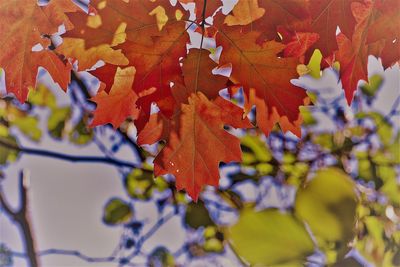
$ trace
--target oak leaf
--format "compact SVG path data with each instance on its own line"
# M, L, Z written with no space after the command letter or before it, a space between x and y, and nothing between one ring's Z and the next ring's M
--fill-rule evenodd
M88 49L85 48L85 40L78 38L63 38L63 43L55 49L57 52L69 58L74 59L78 59L78 70L81 71L89 69L95 65L98 61L102 60L103 62L121 66L127 65L129 62L128 60L120 50L113 49L110 45L104 44L99 45Z
M324 56L328 56L338 49L338 46L336 42L336 33L338 26L341 32L346 36L351 38L354 32L356 21L353 15L351 7L352 3L361 2L361 0L310 0L309 7L311 19L310 26L310 31L319 34L319 39L313 48L318 48ZM315 49L310 49L311 53Z
M247 111L252 105L256 105L257 117L257 122L267 126L262 129L268 135L275 123L280 123L280 125L291 123L293 127L284 127L287 128L297 129L295 133L299 133L299 126L295 123L299 118L299 106L304 104L305 92L301 89L291 84L289 80L297 78L296 67L299 63L297 59L293 58L282 58L277 56L286 48L284 44L273 41L264 42L262 45L255 43L260 34L255 31L244 34L240 33L235 27L226 27L220 30L217 36L217 44L223 47L219 63L222 65L231 64L232 68L230 79L233 83L238 85L243 86L247 102Z
M178 190L185 189L192 199L196 201L203 186L206 185L218 186L219 176L219 163L224 162L241 161L241 156L240 143L239 139L230 134L224 129L224 125L229 125L240 128L247 128L252 126L247 119L242 120L242 109L236 106L230 102L219 97L215 101L210 101L204 94L200 93L190 95L188 100L188 104L181 104L181 112L177 113L169 123L167 132L162 130L164 126L160 126L160 123L153 119L151 124L147 125L150 129L144 128L143 132L139 134L139 140L143 142L150 141L164 137L166 140L166 145L157 156L154 162L155 166L155 175L161 175L169 173L175 175L176 179L176 186ZM149 134L154 126L157 128L152 132L159 134L154 136ZM146 137L141 136L147 133Z
M235 17L235 11L240 13L245 11L248 16L247 21L241 13L242 20L240 31L246 33L255 30L259 32L260 34L257 41L262 42L266 40L272 40L276 39L279 26L291 30L305 29L306 26L309 25L309 19L308 2L303 0L263 0L259 1L249 0L239 0L239 1L234 8L231 13L227 16L225 21L220 19L214 20L214 26L219 29L222 25L222 21L227 24L230 25L236 24L229 20ZM220 11L217 15L219 17L224 17ZM253 7L248 9L244 9L245 5ZM243 22L247 22L246 26Z
M351 103L359 81L362 80L367 80L367 64L369 55L379 56L380 55L385 44L385 40L379 40L373 43L367 43L367 39L369 28L373 20L375 10L373 3L368 2L364 3L353 3L352 8L353 13L357 21L356 27L352 37L348 38L343 34L338 34L337 39L339 50L336 54L336 58L340 63L340 72L342 84L345 91L345 95L348 103Z
M48 49L50 43L50 39L45 37L57 33L60 25L64 24L67 29L73 27L64 12L70 12L77 11L78 7L68 0L54 0L44 6L39 6L36 0L0 0L0 42L2 49L0 56L0 67L3 68L6 74L6 86L7 92L14 94L21 103L25 101L30 87L35 87L38 67L44 67L49 71L55 81L65 90L70 80L70 73L71 67L68 63L64 63L58 56ZM38 48L33 51L35 46Z
M231 13L233 14L227 16L224 21L228 26L241 25L246 25L262 17L265 13L265 9L259 7L258 4L258 0L239 0L237 4L234 7Z
M174 23L179 22L176 12L184 13L179 9L172 7L169 0L147 1L149 0L122 1L124 0L91 0L91 6L96 10L92 14L86 15L75 13L67 14L74 25L74 29L66 33L64 37L80 38L85 40L85 44L87 48L103 44L107 44L114 46L122 43L128 40L144 45L150 45L154 44L153 37L168 34L161 30L166 23ZM97 23L90 23L94 19L98 21Z
M128 67L124 69L118 68L115 75L113 85L108 95L105 91L101 91L94 97L90 99L98 105L94 113L94 118L90 126L95 126L110 123L117 129L125 119L130 116L134 118L138 117L139 110L136 103L138 96L132 89L132 85L135 78L136 69L133 67Z
M184 85L176 81L172 89L172 93L177 103L174 115L169 118L160 113L151 116L150 120L139 134L138 139L138 144L151 144L160 140L165 140L166 144L154 160L156 176L168 173L175 175L177 188L186 190L193 199L196 200L204 184L218 186L219 174L218 168L220 162L241 161L240 140L229 133L223 127L227 125L237 128L248 128L253 127L248 119L243 117L243 110L239 107L219 96L218 91L224 87L228 78L223 76L212 74L212 70L218 65L209 58L209 51L202 49L191 49L188 56L184 59L182 68L184 77ZM200 80L206 76L209 83ZM211 100L204 94L210 95Z
M384 67L386 68L399 61L400 59L400 2L396 0L375 0L374 5L375 11L373 15L373 22L369 27L367 39L368 44L376 42L380 40L385 40L385 45L381 53L382 62Z

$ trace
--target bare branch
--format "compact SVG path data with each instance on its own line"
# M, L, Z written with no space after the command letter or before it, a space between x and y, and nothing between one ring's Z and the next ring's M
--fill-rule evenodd
M35 248L35 244L32 231L31 230L31 226L27 211L28 203L28 199L27 195L28 185L27 187L29 177L26 171L20 171L19 183L20 205L18 211L13 211L5 199L3 193L1 186L0 189L0 203L4 210L7 215L17 224L21 231L23 240L24 240L25 250L29 266L34 267L38 267L39 265Z

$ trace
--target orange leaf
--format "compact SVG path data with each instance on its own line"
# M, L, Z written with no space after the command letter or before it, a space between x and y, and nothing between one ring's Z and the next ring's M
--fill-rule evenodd
M72 26L63 12L71 11L76 11L77 7L70 1L60 0L51 1L47 6L39 7L36 0L0 0L0 42L2 50L0 54L0 67L3 68L6 74L6 86L7 92L12 93L17 97L20 102L24 102L27 97L29 87L35 87L37 71L38 67L44 67L49 71L55 81L65 90L70 80L70 74L71 66L62 62L55 54L47 49L50 44L50 40L42 36L57 33L59 25L64 24L68 28ZM43 49L40 51L31 51L35 45L40 45Z
M217 97L220 90L226 87L227 77L219 75L213 75L212 70L218 66L210 57L210 51L203 49L191 49L187 57L183 60L183 64L182 68L184 79L185 87L178 90L174 90L175 94L175 98L178 98L177 94L180 94L179 99L180 97L182 103L193 93L200 91L204 94L210 99Z
M260 34L254 31L246 34L242 34L233 27L226 27L219 31L217 38L217 44L222 45L223 49L220 60L220 65L232 64L232 73L230 78L233 83L243 86L247 100L247 106L257 105L257 122L271 122L263 125L269 125L263 128L264 133L268 135L272 128L273 124L287 122L298 128L295 122L299 116L299 106L303 105L306 94L303 90L291 84L290 80L297 77L296 68L299 62L293 58L281 58L277 56L286 46L282 44L274 41L269 41L259 45L255 42ZM250 89L254 89L252 94ZM294 132L299 133L299 129ZM254 101L257 99L262 101Z
M367 3L363 4L359 3L353 3L352 8L353 13L357 21L355 31L351 39L347 38L344 34L338 34L337 39L339 50L336 55L337 60L340 62L340 71L342 84L345 91L346 98L348 103L351 103L359 81L362 80L367 80L367 68L368 56L371 55L379 56L385 44L385 40L379 40L373 43L367 44L367 39L369 28L375 16L375 10L372 3Z
M150 45L154 44L153 37L167 34L160 26L164 23L160 19L164 21L166 17L169 24L177 21L175 14L176 8L173 8L168 0L160 0L156 1L142 0L129 1L117 0L92 0L91 4L96 10L96 18L102 23L93 25L90 22L93 16L82 16L82 14L74 13L68 15L74 25L74 29L68 32L63 36L69 37L85 39L85 44L88 48L104 44L115 45L120 44L127 40L144 45ZM164 10L165 14L161 14Z
M118 68L114 78L114 83L109 94L103 91L99 92L96 96L91 99L93 101L98 105L94 113L94 117L91 126L95 126L110 123L116 128L129 116L135 118L138 116L139 110L136 105L136 103L138 96L131 88L134 80L136 71L134 67L128 67L124 69Z
M90 69L94 65L101 60L107 63L118 65L127 65L129 61L121 52L121 50L115 50L110 47L110 45L104 44L98 46L85 49L85 40L78 38L67 38L63 38L63 42L60 46L56 48L56 51L70 58L78 59L79 71Z
M175 175L178 190L185 189L192 198L196 201L203 186L206 185L218 186L219 176L219 163L224 162L241 161L241 156L240 143L239 139L230 134L224 129L224 125L228 124L236 127L247 128L252 126L247 119L242 120L242 110L230 102L219 97L213 101L208 100L201 92L196 94L192 94L188 100L188 104L181 104L181 112L177 113L171 122L170 129L166 138L167 144L156 157L155 162L155 174L160 175L170 173ZM159 127L153 132L158 132L159 137L163 136L160 132L160 124L155 124ZM142 136L149 131L139 134L139 140L143 140Z
M246 25L260 18L264 15L265 11L265 9L259 7L258 4L258 0L239 0L237 4L234 7L232 11L233 15L229 15L226 17L224 22L229 26L240 25Z

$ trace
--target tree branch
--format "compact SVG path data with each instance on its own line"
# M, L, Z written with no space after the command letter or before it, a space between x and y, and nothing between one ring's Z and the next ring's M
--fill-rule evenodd
M18 211L13 211L12 209L4 198L2 189L0 186L0 204L3 209L8 216L17 224L21 231L24 242L26 255L28 260L29 266L34 267L38 267L39 265L35 248L35 244L27 211L28 202L27 193L27 183L29 178L25 172L21 171L19 181L20 207Z
M67 161L74 162L79 162L100 163L107 164L120 167L141 168L139 166L133 163L125 161L115 159L108 157L85 156L81 156L69 155L61 153L45 150L31 148L23 147L17 146L19 145L12 144L0 138L0 146L27 154L35 155L45 157L49 157Z

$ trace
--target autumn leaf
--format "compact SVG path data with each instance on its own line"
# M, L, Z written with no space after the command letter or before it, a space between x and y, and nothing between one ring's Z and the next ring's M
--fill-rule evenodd
M166 145L157 156L154 162L155 166L155 175L160 175L169 173L175 175L176 179L176 185L178 190L185 189L192 199L197 200L200 192L204 185L218 186L219 176L219 163L224 162L241 161L241 156L240 143L239 139L230 134L224 129L224 125L228 124L237 127L246 128L252 126L247 119L242 120L242 110L230 102L219 97L213 101L208 100L201 92L190 96L188 100L188 104L181 104L181 112L176 114L171 122L170 129L166 138L167 142ZM142 132L139 136L139 140L144 140L141 138ZM164 136L159 133L159 137ZM142 131L145 133L149 131Z
M132 89L132 85L135 78L136 69L133 67L128 67L124 69L118 68L115 75L114 82L109 94L103 91L99 92L94 98L90 99L98 105L94 113L94 118L91 124L92 127L99 125L110 123L116 128L129 116L135 118L138 116L139 110L136 105L136 103L138 96Z
M150 45L154 44L153 37L168 34L161 30L166 23L173 23L178 21L177 16L178 9L171 6L169 0L150 1L146 0L125 1L119 0L92 0L91 4L97 12L87 15L76 13L67 14L74 25L74 29L66 33L64 37L80 38L85 40L85 45L88 48L104 44L108 44L114 46L129 40L142 45ZM180 15L184 12L179 9Z
M91 3L96 9L95 13L86 17L81 14L70 14L70 19L76 24L74 30L66 32L65 37L84 40L86 53L90 53L91 49L103 49L100 54L89 59L88 54L82 53L82 47L76 46L69 50L69 55L74 55L79 62L83 62L87 66L99 59L106 61L106 65L90 72L105 84L104 92L109 92L114 81L114 77L118 66L125 65L125 58L128 62L127 66L133 66L136 70L135 78L132 88L137 95L142 95L136 104L140 110L135 122L136 127L140 130L149 119L151 103L156 103L162 112L169 115L173 113L175 107L170 88L170 82L182 80L182 72L179 59L186 55L186 45L189 41L187 30L188 25L183 20L185 15L181 9L172 6L168 0L156 1L148 1L142 0L132 1L109 0L105 1L95 1ZM150 95L144 93L151 87L158 91ZM124 58L120 57L121 50ZM115 61L122 61L122 64Z
M338 49L336 41L336 32L338 27L345 36L350 37L353 35L356 22L352 12L351 5L356 2L362 2L359 0L311 0L309 3L309 7L311 19L310 31L319 34L319 39L313 48L318 48L324 56L328 56ZM311 54L312 52L314 49L311 50Z
M382 62L384 67L386 68L399 61L400 57L400 2L396 0L377 0L374 4L375 11L373 17L374 21L369 27L367 39L368 44L376 42L380 40L385 40L385 45L381 53Z
M336 55L337 60L340 62L340 71L342 84L345 91L346 98L348 103L351 103L359 81L367 79L367 68L368 56L371 55L379 56L385 44L385 40L379 40L373 43L367 44L366 39L367 39L369 27L373 20L374 14L373 3L367 3L363 4L359 3L353 3L352 8L353 13L357 20L355 31L351 39L347 38L344 34L338 34L337 39L339 50Z
M177 188L186 190L193 199L197 200L199 193L205 184L218 186L219 174L218 167L220 162L241 161L240 143L239 139L230 134L224 129L225 124L237 128L248 128L252 126L248 119L243 117L243 109L218 96L218 91L226 85L227 77L212 74L212 70L218 65L209 58L209 51L202 49L191 49L182 66L185 84L175 83L172 89L172 93L178 105L173 116L168 119L160 113L151 117L149 122L138 135L138 144L150 144L160 140L166 140L166 145L157 156L154 162L156 176L168 173L175 175ZM208 84L200 79L207 76ZM205 94L210 95L213 99L209 99Z
M258 0L239 0L237 4L234 7L232 11L232 15L227 15L224 22L229 26L242 25L246 25L262 17L265 13L265 9L259 7L258 4Z
M126 65L129 63L128 59L122 54L120 50L113 49L110 45L104 44L89 48L90 49L85 49L85 40L78 38L64 38L62 44L58 47L56 49L57 52L72 59L79 59L78 66L79 66L78 70L81 71L89 69L95 65L98 61L102 60L103 62L121 66Z
M142 99L141 105L146 112L150 112L150 104L154 101L165 114L172 114L174 109L173 102L171 106L172 97L170 87L171 81L182 81L182 71L180 63L180 58L186 56L186 44L189 40L188 34L186 30L187 28L184 22L180 23L175 23L167 24L162 31L168 33L156 38L152 38L157 41L152 46L146 46L135 42L129 41L115 47L117 49L121 49L124 54L129 60L129 65L137 66L136 78L133 87L135 91L139 93L152 87L157 88L157 93L151 96L151 99ZM97 76L103 81L103 76Z
M204 94L210 99L213 99L218 96L221 89L225 88L228 78L224 76L220 75L216 75L212 73L213 69L217 69L218 64L213 61L210 57L210 51L203 49L190 49L189 53L182 63L182 71L184 79L185 88L182 88L179 93L183 94L183 98L187 99L191 93L195 93L196 91L200 91ZM182 96L179 97L182 99Z
M264 0L260 1L248 0L239 0L239 2L228 16L224 22L228 25L246 25L239 30L245 33L254 30L258 31L260 34L257 41L262 42L266 40L272 40L276 39L278 26L282 26L289 30L293 30L304 29L307 24L308 26L309 20L308 3L303 0L282 0L278 1L272 0ZM242 23L234 23L230 19L236 18L235 11L239 13L242 18ZM219 28L222 26L222 22L217 19L214 23L215 28ZM220 11L216 16L224 17ZM248 16L247 21L243 16ZM241 12L246 12L246 14L241 14Z
M318 33L304 32L296 32L288 31L283 28L279 28L279 32L282 36L282 41L286 46L283 53L284 57L294 57L299 58L301 62L303 57L307 53L314 44L318 41L319 37Z
M264 42L261 46L255 43L260 34L254 31L246 34L242 34L233 27L226 27L220 30L217 36L217 44L223 47L219 63L222 65L228 64L232 64L232 73L230 78L233 83L243 86L245 93L247 102L247 111L252 105L256 105L258 126L263 125L262 129L265 134L269 134L274 124L278 122L281 126L286 125L285 129L298 129L294 132L299 134L299 126L295 122L299 117L299 106L304 104L305 92L301 89L296 87L290 83L290 79L297 78L296 67L299 62L294 58L281 58L277 56L286 46L275 41ZM291 124L290 128L287 123Z
M69 82L71 66L60 59L51 51L47 48L50 44L50 39L42 36L48 36L57 33L59 25L65 24L67 29L73 26L63 12L69 12L76 11L77 7L70 1L55 0L44 6L39 6L36 0L0 0L0 42L2 49L0 56L0 67L3 68L6 74L6 86L7 92L12 93L17 97L20 102L24 102L27 97L29 87L35 87L36 81L36 76L38 67L43 67L49 71L55 81L65 90ZM38 46L37 50L33 51L33 46Z

